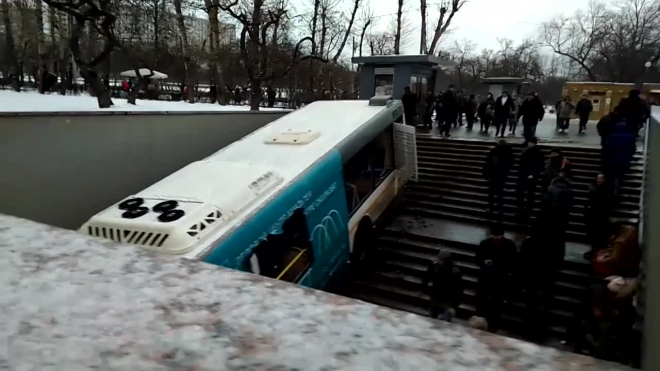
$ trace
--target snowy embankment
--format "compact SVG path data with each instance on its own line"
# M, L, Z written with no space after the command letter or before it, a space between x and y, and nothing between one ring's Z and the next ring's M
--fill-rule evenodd
M128 104L126 99L113 98L114 107L103 109L98 108L97 99L88 95L71 96L71 95L64 96L56 94L40 94L36 92L25 92L17 93L12 91L0 90L0 112L4 113L21 112L103 112L111 111L128 112L138 111L189 112L216 111L249 111L250 106L236 106L232 105L222 106L218 104L202 103L191 104L184 102L157 101L147 100L138 100L136 105ZM279 110L279 108L261 108L261 110Z

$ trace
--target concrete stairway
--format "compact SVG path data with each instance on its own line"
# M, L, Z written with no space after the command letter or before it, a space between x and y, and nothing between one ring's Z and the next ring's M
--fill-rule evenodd
M458 319L466 319L475 314L478 267L475 261L476 250L480 241L488 236L490 222L487 213L487 185L481 174L486 155L494 142L452 140L418 137L419 182L409 184L404 197L391 220L381 225L366 258L356 270L342 293L349 296L382 305L427 316L429 301L426 289L420 285L427 266L435 257L440 249L450 249L463 273L464 287L462 302L457 312ZM570 222L567 256L553 288L552 300L544 311L548 329L555 339L570 340L574 336L570 333L579 318L589 287L600 280L592 275L591 264L580 257L588 248L583 242L586 236L584 211L589 186L599 172L599 149L563 147L562 151L572 162L576 199ZM638 154L630 171L624 180L620 199L614 217L636 224L639 213L639 202L642 179L642 157ZM527 227L520 224L515 215L517 211L515 188L520 145L515 146L516 164L509 178L505 195L505 222L508 231L507 236L514 239L519 247L527 234ZM504 307L502 333L524 337L526 326L524 321L526 307L521 290L513 290L518 293ZM550 146L542 145L545 153L549 152Z
M491 222L486 211L488 204L487 181L483 178L482 171L487 153L495 144L491 141L473 141L451 140L419 136L417 142L418 150L419 182L409 184L404 203L408 211L416 214L484 224ZM575 201L568 228L569 239L583 241L586 234L585 208L587 203L589 185L593 184L600 169L600 149L557 146L572 163ZM630 170L623 180L617 207L612 216L615 219L634 223L638 222L640 197L643 171L641 154L637 154ZM518 211L516 200L516 187L518 163L522 145L514 145L515 165L509 176L505 191L504 210L504 222L507 227L522 230L526 228L515 215ZM541 191L540 186L536 198L536 212L540 206ZM540 145L548 157L551 145Z

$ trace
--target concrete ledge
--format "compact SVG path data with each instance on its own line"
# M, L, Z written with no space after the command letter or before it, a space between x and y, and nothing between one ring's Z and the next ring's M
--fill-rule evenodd
M156 256L135 247L120 245L16 218L0 215L0 308L0 365L10 369L31 370L257 370L524 370L628 370L621 366L489 334L411 314L395 311L345 298L203 263L167 256Z
M54 116L109 116L118 115L122 116L127 115L137 116L144 115L222 115L245 114L252 114L256 115L263 114L287 114L293 111L289 109L274 110L270 110L250 111L251 110L219 111L61 111L43 112L39 111L31 112L6 112L0 111L0 119L5 117Z

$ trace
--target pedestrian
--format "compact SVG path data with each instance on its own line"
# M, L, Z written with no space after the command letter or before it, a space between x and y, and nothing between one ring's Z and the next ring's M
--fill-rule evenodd
M562 97L556 102L555 106L556 124L556 130L559 131L561 130L562 124L560 113L561 106L563 101L564 97Z
M520 97L516 94L514 94L513 99L514 108L509 118L509 123L508 121L510 135L511 135L515 136L518 123L521 104L521 102Z
M410 87L404 87L404 93L401 100L403 105L406 124L409 125L415 126L415 121L417 100L417 96L411 91Z
M610 215L613 207L613 199L614 195L605 175L601 173L597 176L595 184L590 185L588 202L585 213L588 239L591 247L590 251L584 253L584 257L587 261L591 261L595 253L606 247L608 238L608 229Z
M579 134L586 130L586 126L588 122L590 114L593 110L593 106L592 101L588 99L586 94L582 94L582 98L578 103L575 112L579 119Z
M444 92L441 98L441 102L444 116L444 134L446 137L450 137L450 131L451 125L455 122L457 115L458 110L456 98L455 89L453 85L450 85L448 90Z
M530 138L526 143L526 147L522 152L520 158L520 164L518 172L518 184L517 194L519 213L523 218L529 218L533 209L535 192L540 183L544 168L545 162L545 158L541 150L537 144L538 142L536 138Z
M512 112L514 112L514 104L512 99L509 95L507 91L503 91L500 97L497 98L494 109L495 111L495 117L494 121L496 128L496 137L499 136L503 138L507 127L507 123L509 119Z
M512 240L505 238L505 231L500 225L496 225L491 228L491 236L480 243L476 256L477 263L479 267L477 297L477 315L487 319L490 331L497 332L502 312L504 300L508 299L513 283L514 270L518 263L517 248Z
M216 102L217 98L217 88L215 83L213 79L212 78L210 82L209 93L209 97L212 104L213 104Z
M442 103L442 96L443 92L440 92L435 98L434 108L435 112L435 119L437 122L438 131L441 136L443 132L444 120L444 113Z
M522 117L524 132L524 136L527 141L535 137L537 125L543 118L545 114L545 110L541 101L532 91L527 96L525 100L522 104L519 112Z
M572 113L576 106L571 102L570 97L566 96L563 100L559 108L559 115L561 124L560 129L560 133L564 133L569 129L571 116Z
M566 230L569 224L570 214L573 204L573 193L572 184L565 171L560 171L558 176L553 179L545 192L541 208L540 216L537 220L537 227L542 228L543 232L541 234L544 240L552 240L553 250L562 251L561 256L564 257L565 245L565 238Z
M460 305L460 301L462 293L462 277L460 269L455 264L451 252L445 250L441 250L436 258L428 267L422 283L425 289L430 282L429 294L430 300L429 316L432 318L440 317L444 321L450 322L455 314L456 308Z
M488 132L489 128L494 116L494 109L495 101L492 94L488 93L486 99L479 104L478 111L478 115L480 119L480 132Z
M604 156L604 172L607 178L612 181L614 193L618 194L620 179L627 173L637 148L636 147L635 129L624 120L621 120L612 126L612 131L608 136L603 150Z
M435 107L435 98L433 94L429 93L426 97L426 103L424 119L424 124L430 131L432 128L432 124L433 120L432 118Z
M473 128L475 118L478 108L478 102L474 95L470 95L469 99L466 102L465 107L465 111L467 126L467 131L471 131Z
M238 86L236 86L234 92L234 101L236 105L241 105L242 103L242 95L241 88Z
M489 184L488 214L498 212L503 215L503 196L505 185L509 172L512 167L514 158L511 146L504 140L500 140L496 146L489 152L484 167L484 176L487 180Z
M268 106L269 108L273 108L275 103L276 94L275 90L272 85L269 85L267 88L267 94Z
M570 170L571 165L569 160L564 156L559 148L551 148L550 158L547 160L545 170L543 176L543 182L542 186L545 190L551 183L555 178L559 176L560 172L564 172L570 178Z
M467 101L465 97L461 91L458 91L456 96L457 116L458 126L462 126L463 125L462 118L464 111L465 113L466 103ZM456 127L456 124L453 125Z
M547 328L546 311L550 304L554 295L553 288L559 270L563 261L563 256L561 250L555 248L551 239L547 239L543 233L542 226L538 226L524 242L521 247L521 265L522 271L521 282L525 292L524 299L526 304L525 319L525 324L531 338L539 342L544 340Z
M646 120L648 119L647 114L647 104L640 98L640 90L634 89L629 92L629 96L622 100L619 105L619 111L628 124L631 131L638 134L639 130L643 127Z

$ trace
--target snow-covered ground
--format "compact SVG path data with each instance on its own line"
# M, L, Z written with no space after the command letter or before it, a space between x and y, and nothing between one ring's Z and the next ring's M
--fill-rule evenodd
M191 104L184 102L138 100L136 105L127 104L126 99L113 99L114 106L104 110L98 107L97 99L88 95L72 96L64 96L56 94L43 95L36 92L25 92L17 93L12 91L0 90L0 112L79 112L102 111L180 111L248 111L250 106L236 106L232 105L222 106L218 104L202 103ZM261 108L261 110L279 110L279 108Z

